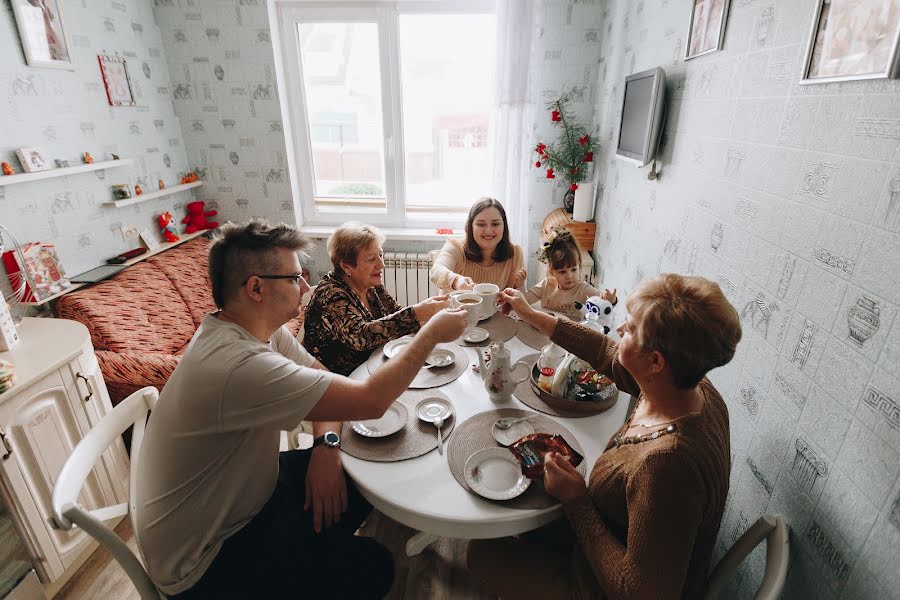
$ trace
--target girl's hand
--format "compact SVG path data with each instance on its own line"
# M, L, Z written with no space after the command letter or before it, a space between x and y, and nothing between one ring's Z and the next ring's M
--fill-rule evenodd
M558 287L558 283L556 279L551 275L546 278L544 289L544 293L549 295L557 291Z
M555 452L545 454L544 486L547 493L565 503L579 498L587 494L587 488L585 482L574 466L565 458Z
M524 285L527 278L527 272L524 268L517 271L513 274L511 287L520 288Z
M601 295L601 298L608 301L613 305L617 304L617 297L615 287L611 292L607 287Z

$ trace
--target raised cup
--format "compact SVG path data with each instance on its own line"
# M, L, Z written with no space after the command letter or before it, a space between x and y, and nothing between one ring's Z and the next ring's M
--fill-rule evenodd
M480 319L486 319L492 317L495 313L497 309L497 299L500 289L497 285L490 283L479 283L474 286L474 292L478 294L482 299Z
M481 307L483 300L481 296L474 292L467 292L451 296L451 306L454 308L461 307L466 310L468 318L468 326L472 327L477 324L481 315Z

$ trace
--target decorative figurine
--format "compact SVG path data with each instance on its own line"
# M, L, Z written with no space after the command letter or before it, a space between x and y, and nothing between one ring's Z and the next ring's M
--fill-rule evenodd
M140 184L135 184L135 194L138 196L142 195L143 191Z
M84 152L82 157L85 164L90 164L94 163L94 159L93 158L89 152Z
M118 154L114 153L110 153L111 159L112 160L120 160L120 156Z
M65 168L70 167L70 165L69 161L61 159L55 159L55 163L57 168Z
M112 190L113 196L115 200L122 200L131 198L132 196L131 192L127 184L112 184Z
M166 211L158 216L158 222L164 239L168 242L175 242L180 240L173 220L173 217L170 212Z
M158 182L158 189L161 190L165 189L165 185L166 185L163 179L159 177Z
M1 163L0 164L0 168L2 168L2 171L4 175L11 175L15 174L15 172L11 165L7 162L3 162Z
M182 178L180 183L185 184L196 182L199 178L195 172L188 172Z
M195 201L187 204L186 206L187 216L181 221L188 224L184 232L189 234L199 230L214 229L218 226L218 222L213 222L207 221L206 217L217 215L217 210L204 211L204 203L201 201Z

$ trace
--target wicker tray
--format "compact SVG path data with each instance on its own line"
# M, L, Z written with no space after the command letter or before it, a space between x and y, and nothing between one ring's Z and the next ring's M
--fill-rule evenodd
M534 409L547 414L565 417L584 417L598 414L604 412L615 405L619 397L619 391L608 398L593 402L581 402L559 397L542 390L536 383L536 364L539 354L532 354L522 358L532 370L532 376L518 385L514 393L519 400Z

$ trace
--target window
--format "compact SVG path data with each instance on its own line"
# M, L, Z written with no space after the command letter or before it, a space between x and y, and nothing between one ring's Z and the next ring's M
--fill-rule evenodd
M496 30L493 0L461 0L414 2L399 1L390 3L372 2L344 6L315 2L288 3L279 5L284 66L282 83L288 95L295 166L304 223L333 225L356 217L373 223L418 226L461 224L470 205L476 198L490 193L492 160L489 131L493 103Z

